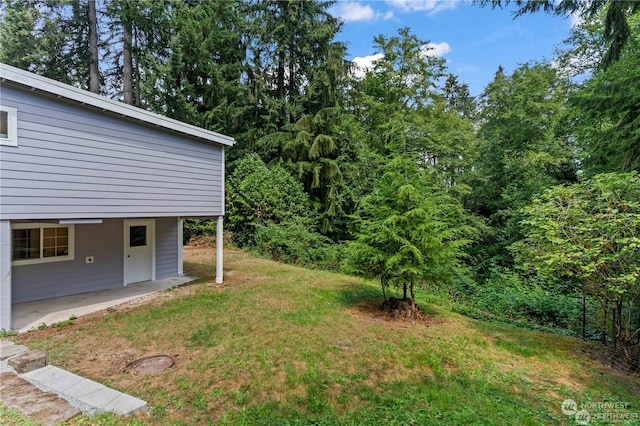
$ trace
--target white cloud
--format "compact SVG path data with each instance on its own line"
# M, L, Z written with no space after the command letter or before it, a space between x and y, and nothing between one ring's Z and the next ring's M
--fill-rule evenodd
M581 25L584 21L583 17L577 12L575 12L570 15L570 22L571 28L576 28Z
M356 1L346 1L344 2L338 2L331 8L331 12L334 16L338 16L346 22L367 21L373 21L382 19L387 21L393 17L393 11L388 11L384 13L374 10L370 5L366 5Z
M444 10L456 8L457 5L455 0L386 0L388 4L405 12L429 11L430 16Z
M448 53L452 50L450 46L447 42L443 42L439 43L429 43L421 47L421 51L423 55L431 56L436 57L441 57Z
M380 53L363 57L356 57L351 61L356 64L355 75L358 78L363 78L368 70L373 68L374 62L384 57L384 55Z

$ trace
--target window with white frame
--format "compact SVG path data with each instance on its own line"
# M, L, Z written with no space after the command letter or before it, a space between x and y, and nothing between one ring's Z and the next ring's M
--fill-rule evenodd
M17 109L0 105L0 145L17 146Z
M74 225L64 225L41 223L20 223L12 225L12 261L13 265L20 265L61 261L74 260Z

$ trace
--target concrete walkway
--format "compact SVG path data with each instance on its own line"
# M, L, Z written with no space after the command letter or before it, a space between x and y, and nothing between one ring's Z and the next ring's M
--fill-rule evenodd
M73 316L77 317L100 311L126 302L141 298L197 279L187 275L159 280L142 282L118 288L76 295L15 304L12 307L12 328L20 333L34 329L43 324L48 325L68 320Z
M29 364L33 364L32 360L24 362L24 358L29 359L29 355L39 351L31 351L26 347L7 340L0 340L0 347L0 400L8 406L17 409L30 418L44 424L54 424L63 422L81 413L89 415L105 412L110 412L122 415L134 415L140 413L148 413L148 407L146 402L67 371L47 364L46 357L42 355L43 367L30 368Z
M20 358L39 351L30 351L26 346L16 345L7 339L0 339L0 399L5 405L18 409L22 414L43 425L55 425L66 421L81 413L90 415L102 412L111 412L122 415L134 415L140 413L148 413L148 407L146 402L51 365L47 365L46 354L42 354L43 364L27 369L18 368ZM21 333L34 329L43 324L48 325L96 312L192 281L196 278L187 275L171 278L134 284L115 289L17 304L13 304L12 321L13 329Z

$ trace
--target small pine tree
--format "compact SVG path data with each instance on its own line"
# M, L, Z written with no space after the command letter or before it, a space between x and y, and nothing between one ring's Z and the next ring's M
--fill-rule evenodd
M387 290L390 286L402 288L404 301L411 304L410 317L415 318L417 311L415 304L415 288L422 289L433 284L451 279L463 254L463 248L471 242L469 238L473 233L473 228L465 223L468 221L459 201L446 193L439 180L432 172L419 168L414 158L404 155L391 159L386 165L372 193L363 199L358 212L359 231L355 239L347 248L348 257L345 268L356 275L380 280L386 307L388 301Z

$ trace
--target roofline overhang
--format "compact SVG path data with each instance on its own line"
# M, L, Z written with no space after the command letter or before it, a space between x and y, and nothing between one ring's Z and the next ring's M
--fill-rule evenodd
M8 82L35 91L43 92L82 105L87 105L97 109L111 113L147 124L159 127L209 142L228 146L232 146L235 142L234 138L173 119L87 91L8 65L0 63L0 81L3 85Z

